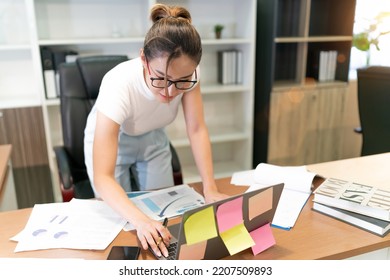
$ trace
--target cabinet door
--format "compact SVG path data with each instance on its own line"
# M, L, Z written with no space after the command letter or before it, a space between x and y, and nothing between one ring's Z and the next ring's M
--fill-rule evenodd
M303 165L320 162L336 160L342 158L342 144L345 101L347 89L347 85L341 85L338 87L322 87L309 90L295 89L273 92L271 96L270 124L268 162L280 165Z
M343 85L344 86L336 87L322 88L318 90L318 115L317 113L318 121L318 131L319 135L316 147L317 156L314 162L323 162L336 160L342 158L342 150L343 138L345 102L347 90L347 86Z
M317 111L316 104L316 93L312 90L305 90L298 88L292 88L288 90L276 91L271 94L270 118L269 123L270 126L269 137L268 162L279 165L298 165L303 164L308 161L312 161L315 157L315 145L318 136L316 132L316 115Z
M1 131L0 144L12 144L13 148L12 155L12 162L14 168L48 164L48 160L44 127L42 111L42 107L25 107L27 108L7 109L1 110L2 118L1 116L0 127Z
M46 141L43 120L42 107L28 107L22 108L4 109L0 111L2 115L0 119L0 144L12 144L12 151L11 158L13 169L13 174L18 207L21 208L31 207L38 203L49 203L54 201L53 196L53 191L48 160Z

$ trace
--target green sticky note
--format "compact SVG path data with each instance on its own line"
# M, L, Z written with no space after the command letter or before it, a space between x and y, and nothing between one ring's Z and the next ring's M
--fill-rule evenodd
M218 235L216 227L215 220L214 210L212 206L210 206L193 214L185 221L184 226L184 231L187 243L189 245L196 243L216 237Z

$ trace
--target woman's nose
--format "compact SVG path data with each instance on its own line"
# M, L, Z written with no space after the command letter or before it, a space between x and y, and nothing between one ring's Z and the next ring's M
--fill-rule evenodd
M174 84L171 85L167 88L168 94L170 97L177 95L179 93L177 88L176 88Z

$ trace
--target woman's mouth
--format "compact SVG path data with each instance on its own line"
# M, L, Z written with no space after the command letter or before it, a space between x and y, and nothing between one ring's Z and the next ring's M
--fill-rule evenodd
M173 99L173 97L172 96L168 96L163 93L158 94L163 98L164 101L169 101Z

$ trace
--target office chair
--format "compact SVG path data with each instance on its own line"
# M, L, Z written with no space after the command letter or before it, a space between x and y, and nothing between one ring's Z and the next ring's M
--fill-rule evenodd
M357 69L358 101L359 115L361 128L355 128L355 132L361 133L363 142L361 152L362 156L387 152L390 152L390 67L376 66L370 66L372 67Z
M62 197L64 202L70 201L73 198L80 198L85 199L94 197L94 195L87 173L84 161L84 154L83 145L84 131L88 115L94 104L98 95L101 81L104 75L111 69L118 64L127 60L128 56L116 55L103 55L99 56L80 57L73 63L63 63L59 65L60 89L60 107L63 138L63 146L58 146L54 147L57 162L60 185ZM183 183L180 161L174 147L170 144L172 155L172 161L174 184L178 185ZM133 188L137 184L132 184Z

